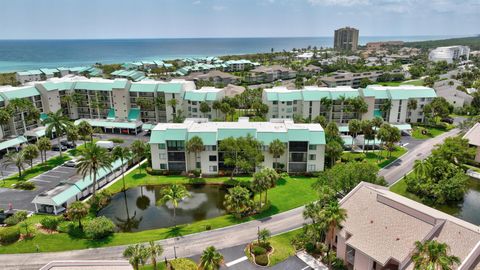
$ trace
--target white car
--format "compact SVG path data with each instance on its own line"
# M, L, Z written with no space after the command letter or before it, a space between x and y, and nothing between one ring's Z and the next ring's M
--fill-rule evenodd
M64 163L63 166L68 167L76 167L78 164L78 160L74 159L70 160L69 160Z
M112 150L114 147L114 143L111 141L97 141L96 144L98 147L104 148L110 150Z

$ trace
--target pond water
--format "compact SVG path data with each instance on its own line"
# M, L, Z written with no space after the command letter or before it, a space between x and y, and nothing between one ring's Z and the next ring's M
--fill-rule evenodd
M161 199L161 189L166 186L140 186L115 194L109 204L99 212L99 216L103 215L112 220L118 227L120 231L133 232L174 226L173 213L173 205L169 202L163 205L156 202ZM186 186L191 195L179 203L176 212L175 224L179 225L207 219L219 216L225 214L223 203L226 190L223 186L204 185L202 186Z
M480 180L471 178L468 184L468 190L465 194L463 200L455 204L449 205L439 206L437 209L447 213L455 216L461 219L480 226Z

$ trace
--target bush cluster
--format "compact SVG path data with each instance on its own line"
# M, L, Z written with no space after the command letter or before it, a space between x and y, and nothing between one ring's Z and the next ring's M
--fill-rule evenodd
M255 260L256 264L260 265L261 266L267 266L268 264L268 256L267 254L263 254L261 255L255 256Z
M15 184L15 188L18 189L27 190L31 190L35 189L35 184L33 182L23 181L19 181L19 182Z
M84 230L86 237L92 239L96 240L98 239L102 239L111 235L112 235L115 229L115 224L109 219L103 216L101 216L92 220L86 224Z
M43 228L50 230L57 230L57 228L60 222L58 218L54 217L44 217L40 222Z
M20 235L18 228L5 228L1 230L0 231L0 244L4 245L13 243L17 241L19 239Z
M254 245L251 250L251 251L255 256L262 255L267 253L267 250L264 248L260 246Z
M9 226L13 226L27 219L27 215L28 215L26 211L17 211L11 216L4 220L4 223L8 225Z

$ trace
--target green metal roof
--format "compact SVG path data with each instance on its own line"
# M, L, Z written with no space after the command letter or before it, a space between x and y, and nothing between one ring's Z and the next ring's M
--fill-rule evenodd
M389 94L387 90L376 90L372 89L367 86L367 88L363 89L363 95L367 97L375 97L375 99L390 99Z
M378 109L375 109L374 112L374 117L382 117L383 115L382 111Z
M19 137L12 139L1 142L0 143L0 150L6 149L11 147L19 145L27 142L27 139L23 136L19 136Z
M204 145L217 145L217 136L216 132L192 132L188 133L188 140L189 140L193 137L197 136L201 138L203 142Z
M142 126L142 130L152 130L154 126L153 124L150 124L146 123L148 124L143 124Z
M152 93L156 91L157 85L158 84L148 84L134 83L133 85L132 83L129 91L132 92L145 92Z
M353 137L348 135L343 135L345 136L341 136L344 145L348 145L351 146L353 142Z
M114 108L110 108L108 112L107 119L110 120L114 120L115 118L115 110Z
M195 91L187 91L186 93L185 91L184 98L185 100L196 101L204 101L206 97L206 93L205 92Z
M257 139L262 142L263 142L264 145L268 145L273 141L276 139L278 139L283 142L288 142L287 133L285 132L257 132Z
M140 109L138 108L131 108L128 115L128 120L131 121L136 121L140 119Z
M255 128L247 129L234 129L218 128L218 140L222 140L231 137L237 138L241 137L245 137L249 134L253 136L254 137L256 137L256 130Z
M309 140L309 144L319 145L326 144L325 133L322 131L310 131L309 134L310 132Z
M151 134L149 143L152 144L166 143L165 142L165 136L164 131L157 130L153 130Z
M42 83L42 85L47 91L60 90L67 90L72 89L73 83L74 82L62 82L58 83L50 82L46 82Z
M182 84L178 83L168 83L166 84L159 84L158 87L157 91L167 93L180 93L182 89Z
M308 129L289 129L287 133L288 133L288 140L291 141L309 141L310 139L310 133Z
M400 88L396 89L391 89L389 90L391 98L391 99L396 100L403 100L413 98L433 98L437 96L435 90L431 88L419 88L421 87L414 89L404 89Z
M79 90L82 89L80 90L107 91L111 91L112 89L113 84L108 82L89 82L83 81L81 82L77 82L75 85L75 89Z
M140 122L120 122L110 121L99 119L79 119L74 122L75 125L77 125L82 121L86 121L91 125L94 127L119 128L132 129L136 129L140 124Z
M296 92L291 91L293 92L284 92L278 93L278 100L281 101L287 101L302 100L302 96L301 92L295 91Z
M10 100L18 98L24 98L36 96L36 95L40 95L39 91L34 87L32 86L33 87L20 88L13 90L6 91L2 92L7 98L8 99Z
M179 141L177 140L183 141L181 140L185 141L187 138L187 129L185 128L173 129L175 128L168 128L164 133L164 140L167 141Z
M302 92L304 101L318 101L322 99L322 98L326 98L331 99L330 91L326 91L310 90L306 90Z
M343 96L346 98L354 98L359 96L359 95L358 91L347 91L335 90L330 92L331 95L331 99L336 100L341 99L339 98Z

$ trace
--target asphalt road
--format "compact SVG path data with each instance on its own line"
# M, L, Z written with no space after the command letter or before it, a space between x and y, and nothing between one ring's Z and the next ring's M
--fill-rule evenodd
M173 258L173 247L176 246L177 257L191 257L201 253L204 248L208 246L213 245L219 249L223 249L242 245L254 240L257 232L257 227L269 229L273 234L277 234L301 227L305 223L302 215L303 206L295 209L285 212L260 220L251 221L246 223L210 231L173 238L158 241L165 248L164 257ZM122 259L121 255L126 246L115 246L115 247L48 253L22 254L0 255L0 269L37 269L51 261L56 260L77 260L86 259L97 260ZM414 161L418 159L422 159L428 156L435 145L442 142L447 137L456 135L460 130L454 129L435 138L420 143L410 151L390 166L380 171L380 175L384 176L389 183L393 183L400 179L412 169Z

